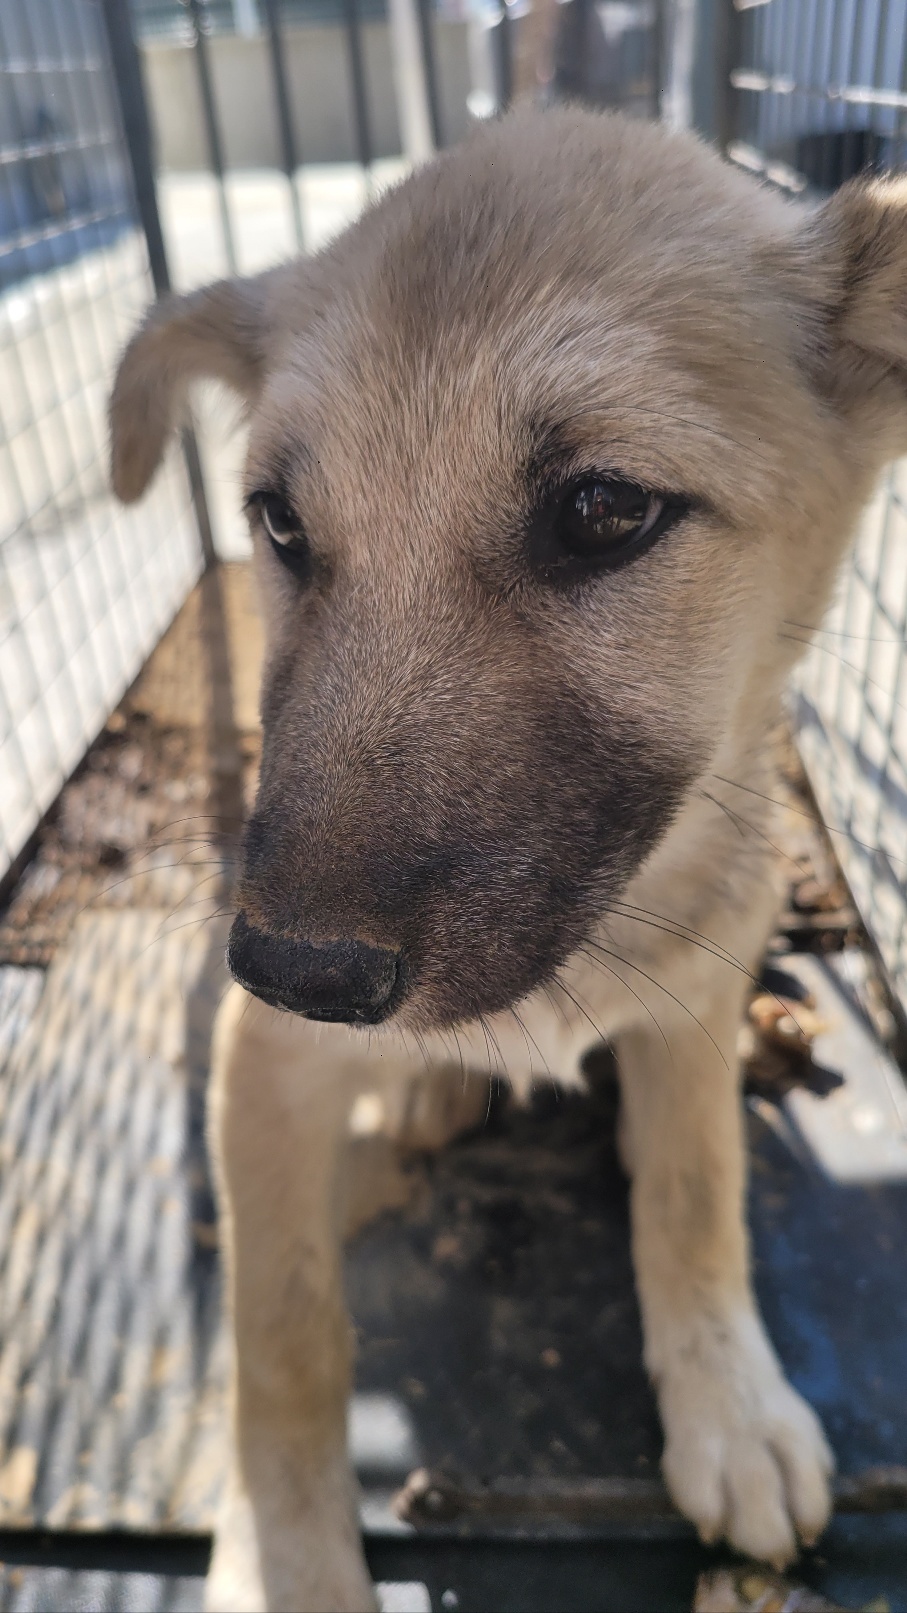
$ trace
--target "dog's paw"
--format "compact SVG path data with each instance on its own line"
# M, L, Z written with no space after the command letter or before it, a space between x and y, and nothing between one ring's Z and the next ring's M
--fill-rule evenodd
M799 1542L812 1545L826 1526L831 1512L830 1477L835 1463L813 1409L788 1385L767 1341L748 1326L735 1336L726 1333L719 1345L714 1338L679 1352L661 1378L659 1390L666 1439L662 1471L675 1504L693 1521L704 1541L713 1542L724 1536L737 1551L782 1568L796 1556Z

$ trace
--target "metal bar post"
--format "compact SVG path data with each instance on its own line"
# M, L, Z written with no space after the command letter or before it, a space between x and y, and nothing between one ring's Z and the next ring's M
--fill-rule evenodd
M650 48L649 52L651 83L651 113L654 118L661 117L664 67L664 18L665 0L654 0L652 23L650 33Z
M354 131L358 159L367 176L370 172L374 158L372 145L361 26L357 0L343 0L343 15L353 101Z
M157 296L163 296L172 289L158 206L154 174L153 143L141 61L133 30L129 6L121 0L101 0L113 67L120 113L129 159L140 220L146 239L152 278Z
M508 10L507 0L501 0L499 21L489 30L493 43L493 53L496 101L500 112L506 111L513 99L514 83L514 68L513 23Z
M742 16L733 0L718 0L715 10L713 24L716 54L719 66L715 100L715 138L721 150L726 151L739 135L739 100L732 79L732 71L738 66L742 39Z
M297 246L301 253L306 249L301 206L296 181L296 174L300 164L297 148L285 63L280 13L280 0L262 0L266 21L273 79L276 96L278 127L284 172L288 181Z
M444 144L435 48L435 34L434 30L435 10L434 0L417 0L417 11L428 108L435 150L441 150Z
M101 0L114 73L116 90L140 219L147 243L152 280L159 299L171 291L171 280L159 214L153 162L151 129L140 55L133 30L130 10L123 0ZM193 429L188 426L181 436L201 548L206 567L210 567L217 559L197 442Z
M217 181L222 230L228 267L234 275L237 271L237 260L225 185L225 169L208 50L208 42L203 0L185 0L192 24L194 37L193 46L211 167Z

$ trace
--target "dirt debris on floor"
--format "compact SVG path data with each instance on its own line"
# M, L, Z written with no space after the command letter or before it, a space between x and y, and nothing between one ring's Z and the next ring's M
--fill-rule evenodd
M749 1567L735 1570L722 1569L699 1576L692 1613L845 1613L840 1607L814 1591L784 1578Z
M226 896L239 826L223 824L217 796L217 771L224 766L212 743L210 683L212 652L203 629L210 612L205 579L197 586L135 683L63 790L39 832L34 853L0 913L0 965L47 968L80 913L102 907L188 906L202 887L209 891L220 883ZM247 805L254 795L260 746L256 703L262 637L250 565L232 564L217 568L223 622L213 629L225 631L233 717L233 761Z

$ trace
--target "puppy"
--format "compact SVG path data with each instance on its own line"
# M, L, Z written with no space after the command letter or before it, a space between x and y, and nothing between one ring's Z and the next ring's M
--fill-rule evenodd
M233 1460L208 1587L209 1609L372 1609L344 1435L350 1366L338 1236L338 1171L347 1114L357 1089L414 1080L425 1063L505 1072L518 1089L547 1070L572 1083L588 1044L607 1034L620 1060L623 1150L632 1178L633 1251L649 1369L664 1419L664 1479L702 1535L781 1564L828 1521L831 1456L813 1412L787 1384L752 1299L744 1209L745 1163L735 1045L745 997L773 921L771 733L794 654L786 622L818 624L849 538L885 462L905 448L907 366L907 188L883 182L847 187L819 210L800 210L733 170L695 139L605 114L521 111L477 133L384 197L320 256L207 289L154 310L125 353L111 401L113 488L127 502L144 492L193 377L218 377L245 398L251 423L245 489L267 629L262 768L228 955L235 981L217 1026L212 1113L236 1347Z

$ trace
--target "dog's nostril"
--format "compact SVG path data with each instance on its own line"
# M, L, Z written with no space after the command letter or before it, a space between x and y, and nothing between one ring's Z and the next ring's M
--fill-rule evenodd
M241 912L234 921L228 945L228 966L237 981L266 1002L315 1019L349 1023L376 1023L386 1015L399 975L399 957L396 952L354 940L341 939L315 943L274 935L251 926Z

